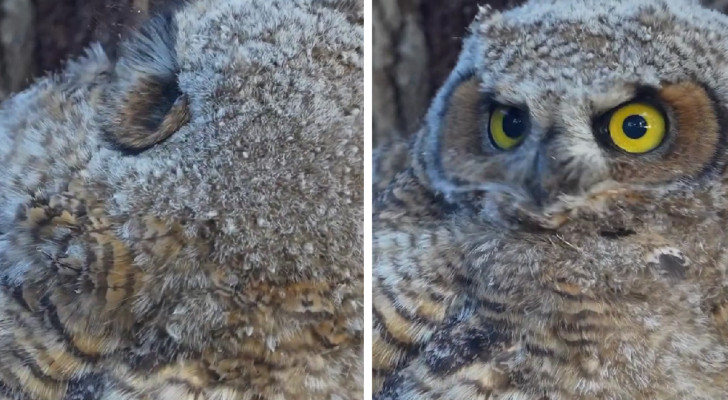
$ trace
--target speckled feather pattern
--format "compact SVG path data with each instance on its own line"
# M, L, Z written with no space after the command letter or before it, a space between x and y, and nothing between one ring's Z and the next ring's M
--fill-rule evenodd
M109 59L99 47L91 47L85 57L69 62L63 73L42 79L0 105L0 398L42 400L83 399L362 399L362 256L363 146L362 3L358 1L193 0L166 16L157 18L124 43L118 59Z
M647 1L535 0L505 13L483 9L465 38L459 63L434 100L424 124L413 141L408 163L395 174L385 170L378 176L395 176L378 193L374 208L374 371L377 400L451 399L723 399L728 391L728 256L725 251L728 195L725 184L728 86L728 17L691 1ZM638 96L647 87L665 104L670 125L667 144L652 153L633 157L607 148L595 138L597 117ZM508 152L494 151L483 136L489 102L526 108L532 125L522 144Z

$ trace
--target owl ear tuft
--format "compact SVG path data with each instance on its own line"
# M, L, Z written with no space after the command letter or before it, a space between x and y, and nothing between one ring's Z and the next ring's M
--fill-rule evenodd
M187 97L180 90L177 79L178 67L174 43L176 34L172 15L156 17L147 23L141 30L128 40L122 43L109 85L104 91L102 101L101 123L104 130L105 139L115 148L132 153L141 151L165 140L187 122L190 117Z

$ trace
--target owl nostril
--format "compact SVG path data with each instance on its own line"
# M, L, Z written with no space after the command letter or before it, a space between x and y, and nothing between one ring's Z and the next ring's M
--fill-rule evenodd
M568 158L557 158L553 156L554 145L552 141L553 135L549 135L547 139L541 142L538 149L533 157L531 168L523 182L524 189L530 194L533 202L536 206L543 207L548 205L564 194L573 195L581 192L581 185L577 177L574 173L573 160Z

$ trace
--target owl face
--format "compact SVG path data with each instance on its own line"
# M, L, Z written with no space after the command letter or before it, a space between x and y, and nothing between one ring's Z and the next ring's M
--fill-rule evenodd
M473 24L458 65L434 103L418 143L433 186L448 196L476 191L504 191L536 207L551 207L566 196L577 196L606 187L666 188L709 181L723 170L726 122L723 109L727 91L725 17L690 2L619 2L573 1L573 7L564 7L564 2L534 1L525 6L503 13L481 14Z

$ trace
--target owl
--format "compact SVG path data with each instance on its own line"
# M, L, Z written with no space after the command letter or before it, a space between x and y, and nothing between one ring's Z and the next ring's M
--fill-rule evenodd
M376 400L552 399L724 399L728 394L728 117L728 17L688 0L605 1L587 0L535 0L504 13L482 9L465 37L458 63L434 99L422 127L411 143L410 160L376 196L373 218L373 369Z
M223 400L362 399L363 275L362 251L363 145L362 2L355 0L193 0L152 21L125 41L113 59L93 45L84 57L69 62L62 72L39 80L0 105L0 398L13 400L208 399Z

